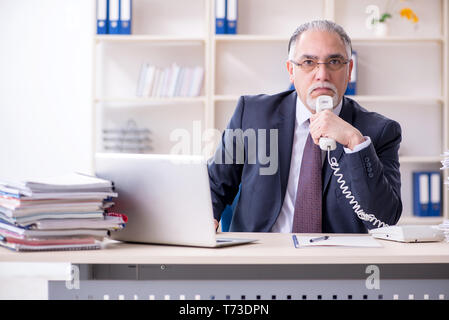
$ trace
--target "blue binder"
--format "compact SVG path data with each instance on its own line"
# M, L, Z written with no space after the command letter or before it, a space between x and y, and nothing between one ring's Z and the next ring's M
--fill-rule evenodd
M237 32L238 8L238 0L227 0L227 1L226 28L227 34L236 34Z
M109 34L119 34L119 16L120 10L119 12L120 6L120 1L118 0L109 0L109 7L108 12L109 10L108 30Z
M430 203L428 213L429 216L440 216L441 214L441 176L440 172L436 171L434 172L430 172L429 174L430 188Z
M226 34L226 9L227 1L225 0L216 0L215 3L215 13L216 25L215 23L216 29L216 34Z
M353 68L351 74L351 80L348 84L345 94L346 95L356 95L357 89L356 91L357 77L357 54L354 50L352 55L353 63Z
M413 172L413 210L415 216L428 216L430 195L430 189L429 176L428 172Z
M108 32L108 0L97 0L96 3L96 8L97 28L97 34L107 34Z
M119 33L122 34L131 34L132 12L132 0L120 0L120 6L119 27Z

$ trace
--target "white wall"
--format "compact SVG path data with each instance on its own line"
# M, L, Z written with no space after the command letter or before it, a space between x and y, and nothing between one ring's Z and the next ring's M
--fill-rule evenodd
M42 175L46 176L71 171L91 172L92 137L91 132L91 86L92 38L95 32L94 13L94 0L0 0L0 179L5 177L24 179L31 176Z

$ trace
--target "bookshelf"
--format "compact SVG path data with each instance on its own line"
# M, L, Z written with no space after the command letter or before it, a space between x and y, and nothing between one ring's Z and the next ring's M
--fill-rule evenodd
M419 170L439 170L442 152L449 149L449 26L449 5L447 0L416 0L409 3L421 19L417 30L411 23L397 15L391 20L390 33L386 38L376 38L365 26L367 4L375 4L382 8L387 2L382 0L323 0L319 1L259 0L238 0L238 35L215 35L215 3L210 0L193 0L186 2L171 0L133 0L133 35L94 35L94 63L93 74L94 152L101 151L101 129L109 125L116 125L125 119L132 118L152 131L153 153L169 153L176 142L169 139L171 131L182 128L192 136L196 133L193 123L201 123L201 130L216 129L223 130L232 114L239 96L244 94L275 93L288 89L289 83L285 66L289 36L300 23L314 19L327 18L341 24L352 38L354 50L358 52L358 95L352 97L367 109L381 113L401 123L403 134L400 155L402 181L403 217L400 222L422 223L442 221L442 217L429 219L412 217L412 172ZM199 97L177 97L169 98L135 97L135 91L140 67L144 60L163 67L175 62L181 65L202 65L205 71L203 86ZM449 192L443 187L443 216L449 219ZM443 179L447 180L449 174L445 171ZM214 144L220 136L214 135Z

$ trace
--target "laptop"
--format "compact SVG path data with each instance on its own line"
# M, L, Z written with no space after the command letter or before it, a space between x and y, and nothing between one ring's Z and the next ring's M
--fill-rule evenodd
M112 239L130 242L162 244L208 247L219 247L250 243L257 239L217 238L214 226L210 187L206 160L201 156L144 154L98 153L96 157L96 176L112 181L118 196L115 200L113 210L128 215L128 221L125 228L111 233Z

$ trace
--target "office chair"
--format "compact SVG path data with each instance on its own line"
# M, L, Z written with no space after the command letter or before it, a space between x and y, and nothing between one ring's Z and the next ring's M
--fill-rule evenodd
M221 217L221 228L222 232L228 232L230 228L230 226L232 219L233 212L239 199L240 193L240 188L239 186L239 190L234 199L232 204L231 205L227 205L223 211Z

